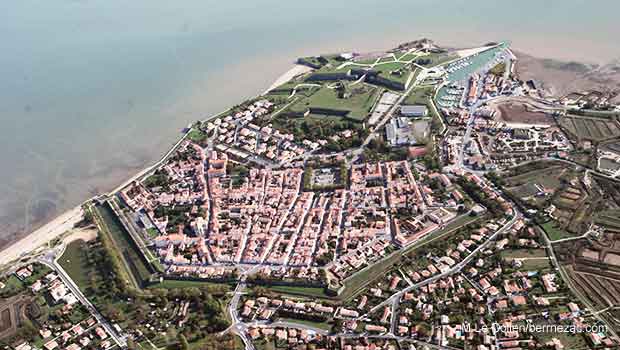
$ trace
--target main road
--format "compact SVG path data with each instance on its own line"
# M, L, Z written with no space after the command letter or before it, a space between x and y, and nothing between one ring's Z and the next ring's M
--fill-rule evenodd
M102 326L120 348L125 348L127 344L125 335L119 335L109 322L83 294L79 288L65 270L58 262L58 258L64 253L65 244L50 250L38 258L38 262L39 262L47 266L56 272L62 281L76 297L96 319L98 323Z
M513 226L522 216L522 214L514 209L515 213L512 219L501 228L494 233L483 243L476 248L464 259L445 272L436 275L425 280L409 286L391 296L371 309L368 313L361 316L357 319L361 319L381 308L387 305L390 305L397 301L406 293L412 290L420 288L450 275L460 272L481 250L494 241L497 236L503 234Z

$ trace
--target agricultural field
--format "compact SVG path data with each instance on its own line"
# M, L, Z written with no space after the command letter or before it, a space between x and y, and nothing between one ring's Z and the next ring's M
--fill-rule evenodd
M541 225L541 226L551 241L555 241L563 239L576 237L576 235L568 232L561 227L556 221L551 220Z
M501 256L504 261L504 263L512 265L512 262L516 260L520 262L521 266L517 269L524 271L535 270L543 270L550 267L550 261L545 250L541 248L539 249L512 249L506 250L501 253Z
M559 124L568 134L572 138L577 141L587 140L594 141L601 141L617 137L620 137L620 126L617 121L611 119L571 116L560 118Z
M595 221L596 224L604 227L606 232L616 233L620 233L620 210L608 210L600 213L596 216Z
M620 163L608 158L601 158L599 161L599 168L602 169L612 172L614 172L620 169Z
M613 142L606 144L603 146L601 148L606 151L610 151L618 153L620 153L620 141L617 141Z
M602 276L598 276L589 272L584 273L575 270L574 266L565 266L564 269L572 283L580 295L588 301L592 305L593 311L600 311L600 316L608 321L610 325L617 330L620 329L619 313L615 309L620 303L620 281ZM615 308L609 310L603 311L610 307Z
M620 281L599 276L588 273L583 273L576 271L571 267L567 267L566 270L580 293L594 306L596 310L604 309L611 306L616 306L620 305Z
M568 234L579 235L583 234L586 230L592 214L595 198L590 197L578 182L572 182L574 183L563 188L556 194L551 202L556 208L552 215L558 221L558 228L562 230ZM552 229L553 235L564 235L556 230Z
M5 299L0 305L0 340L10 336L16 332L18 325L15 302L19 298L13 298Z
M601 200L608 201L609 204L613 204L616 208L620 206L620 181L615 181L607 178L595 176L593 178L600 189L601 187L601 192L603 195Z
M504 178L504 186L508 192L515 196L527 201L529 204L539 208L544 208L549 200L561 187L563 181L569 181L575 177L576 173L564 164L556 163L545 163L549 165L538 168L525 168L521 170L515 170L509 173Z

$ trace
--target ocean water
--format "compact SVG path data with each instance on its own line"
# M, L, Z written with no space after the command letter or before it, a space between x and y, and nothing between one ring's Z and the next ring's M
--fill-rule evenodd
M617 0L524 0L517 2L490 0L450 0L441 2L413 0L301 1L196 0L172 1L167 0L131 1L107 0L4 1L0 15L0 245L28 232L93 195L110 189L158 158L175 142L184 126L261 92L299 56L327 52L383 50L412 39L428 37L442 44L461 47L509 39L515 48L540 56L600 62L619 57L617 14L620 6Z

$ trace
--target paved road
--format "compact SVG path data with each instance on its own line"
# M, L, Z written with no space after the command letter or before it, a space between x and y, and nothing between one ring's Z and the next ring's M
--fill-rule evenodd
M39 258L38 261L55 271L63 282L76 297L87 309L95 318L98 322L106 331L116 343L119 347L123 348L127 345L126 336L118 334L106 318L101 315L97 309L92 304L82 293L79 288L58 262L57 260L62 254L64 250L64 245L59 249L57 248L50 251Z
M573 293L589 310L597 310L581 293L574 285L571 279L566 272L559 264L558 260L555 254L553 247L552 242L548 237L544 230L541 230L547 249L551 256L551 261L555 268L560 274L562 278ZM600 316L600 313L594 312L591 314L606 326L607 330L613 337L618 338L618 334L614 329L614 325L610 324L606 319Z
M236 287L233 293L233 297L229 303L228 310L229 315L232 323L230 328L221 333L227 333L225 332L230 331L239 336L242 340L245 346L245 350L255 350L254 346L247 334L248 326L244 323L239 320L237 312L241 295L243 295L245 290L246 286L245 280L247 275L246 271L241 277L239 282Z
M460 271L483 249L492 242L494 241L497 236L502 234L511 228L516 222L516 221L522 217L521 213L517 212L512 219L501 228L494 233L483 243L475 249L464 259L445 272L439 274L410 286L394 294L384 301L374 307L366 314L359 317L358 319L365 318L369 314L374 312L382 307L391 304L396 300L398 300L406 293L412 290L420 288L445 277L456 273Z

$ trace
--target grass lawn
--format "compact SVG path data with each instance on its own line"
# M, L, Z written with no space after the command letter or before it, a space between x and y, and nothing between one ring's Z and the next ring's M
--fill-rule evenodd
M400 261L401 256L397 251L376 263L359 271L347 278L344 282L345 287L342 293L337 297L340 299L346 301L356 296L357 293L364 287L378 278L383 277L387 271Z
M554 220L551 220L547 222L541 225L541 226L548 236L551 241L554 241L566 238L571 238L576 236L572 234L571 234L560 228Z
M442 53L431 53L420 57L422 58L429 59L432 61L431 62L430 64L425 66L427 68L435 67L436 66L441 65L450 61L454 60L458 58L458 56L454 54Z
M324 330L329 331L331 331L332 327L331 325L325 322L317 322L305 320L296 319L292 318L279 318L277 321L295 323L303 325L305 325Z
M390 71L397 70L403 68L406 64L398 62L391 61L391 62L380 63L374 66L373 70L375 70L389 73Z
M189 343L189 350L216 349L245 350L244 344L240 337L235 335L231 337L224 338L214 334L215 335L210 335L203 339L195 342Z
M419 55L415 53L404 53L406 54L402 54L399 58L400 61L410 61L415 59L420 56Z
M231 284L223 283L219 283L196 281L168 280L164 280L163 282L155 284L148 286L149 289L161 288L165 289L188 288L194 287L199 288L207 287L216 288L221 288L227 291L231 291Z
M63 268L76 283L82 292L87 296L87 292L89 284L89 276L91 269L87 259L85 249L87 249L86 243L82 240L77 240L72 242L66 247L65 251L58 261Z
M492 69L488 72L499 76L503 76L506 70L506 66L505 62L500 62L492 68Z
M546 250L544 249L509 249L501 252L501 257L505 259L524 258L532 258L547 257Z
M508 264L514 259L524 258L524 260L521 260L522 265L519 270L529 271L530 270L541 270L546 269L551 267L551 263L546 253L545 249L510 249L501 252L501 256Z
M160 234L160 233L156 228L152 227L147 229L146 228L147 234L148 234L150 238L155 238L159 236Z
M325 292L324 288L318 287L289 286L263 286L268 290L274 292L285 294L300 296L313 297L326 298L330 298Z
M561 332L563 333L545 333L533 334L537 337L541 339L545 342L549 341L553 338L557 338L563 345L565 349L589 349L588 343L584 337L582 333L573 334L566 332L567 333Z
M101 233L106 234L113 244L124 263L123 265L136 287L140 287L142 283L150 278L151 274L149 269L141 256L141 253L133 243L129 234L125 229L108 204L95 207L96 217L100 219L97 222Z
M207 137L206 133L200 130L193 128L188 134L187 138L193 142L198 143L200 143L206 141Z
M11 275L5 280L1 281L5 284L4 288L0 290L0 296L5 297L12 296L17 294L24 290L24 285L15 275Z
M409 79L410 76L412 76L411 81L412 84L415 80L415 78L421 71L420 69L414 68L413 70L409 69L402 69L402 74L400 75L390 74L390 70L385 70L379 69L383 72L379 75L387 79L405 84ZM406 86L409 87L410 85Z
M428 86L424 87L414 88L409 96L408 95L403 104L408 105L429 105L430 101L433 96L435 88L434 86Z
M372 107L379 96L380 89L366 85L359 84L347 87L347 91L351 96L347 98L339 98L337 90L323 87L308 97L301 99L291 107L291 110L299 111L303 111L307 108L322 108L338 110L349 110L348 118L361 121L365 119L370 112Z

